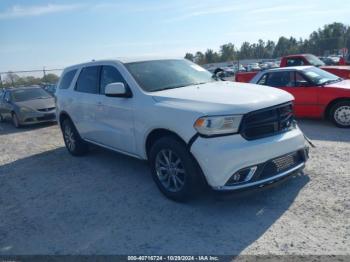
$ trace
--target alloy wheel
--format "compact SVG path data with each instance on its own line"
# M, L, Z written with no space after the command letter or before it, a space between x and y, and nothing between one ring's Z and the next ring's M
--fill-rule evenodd
M336 122L340 125L345 126L350 126L350 106L346 105L345 105L336 109L334 113L334 118Z
M167 149L162 149L157 155L155 161L155 165L157 176L159 180L165 189L171 192L178 192L184 187L185 183L185 177L186 175L184 167L181 160L173 150Z
M64 131L64 138L67 146L70 151L74 151L76 142L74 136L74 134L72 128L68 125L66 125Z

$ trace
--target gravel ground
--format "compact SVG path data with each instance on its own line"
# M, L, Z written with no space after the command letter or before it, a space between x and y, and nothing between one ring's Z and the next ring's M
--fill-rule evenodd
M146 163L120 154L96 148L87 156L79 158L71 157L64 147L60 131L56 125L42 125L16 130L7 123L0 123L0 255L17 254L171 254L319 254L350 254L350 130L334 128L331 124L319 121L302 120L299 125L318 147L311 150L311 158L307 165L304 175L297 176L267 188L225 195L220 195L210 192L187 204L173 203L160 194L152 180Z

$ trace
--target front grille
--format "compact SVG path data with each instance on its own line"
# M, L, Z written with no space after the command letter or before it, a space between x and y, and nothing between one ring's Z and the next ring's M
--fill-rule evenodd
M305 157L301 151L298 151L293 153L285 155L275 159L273 159L265 163L265 164L261 170L261 172L259 175L258 179L264 179L278 174L288 170L300 164L305 161Z
M248 140L252 140L274 135L288 130L293 126L294 119L293 114L293 110L292 103L288 103L277 106L256 111L247 114L243 117L241 126L240 131L241 135Z
M43 112L47 112L51 111L55 109L55 107L53 107L49 108L37 109L38 111Z
M53 120L57 117L56 116L53 112L53 114L49 114L41 117L37 117L38 122L39 121L52 120Z

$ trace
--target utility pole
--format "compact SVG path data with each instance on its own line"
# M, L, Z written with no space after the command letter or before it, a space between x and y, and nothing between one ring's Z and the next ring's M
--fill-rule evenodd
M0 88L3 88L3 86L1 74L0 75Z
M43 68L43 80L46 81L46 74L45 65Z

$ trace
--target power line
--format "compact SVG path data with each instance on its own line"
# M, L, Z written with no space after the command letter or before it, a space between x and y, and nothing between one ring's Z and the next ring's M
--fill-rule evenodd
M43 72L42 68L41 70L28 70L16 71L12 71L0 72L0 74L16 73L26 73ZM45 72L52 71L62 71L65 69L45 69Z

